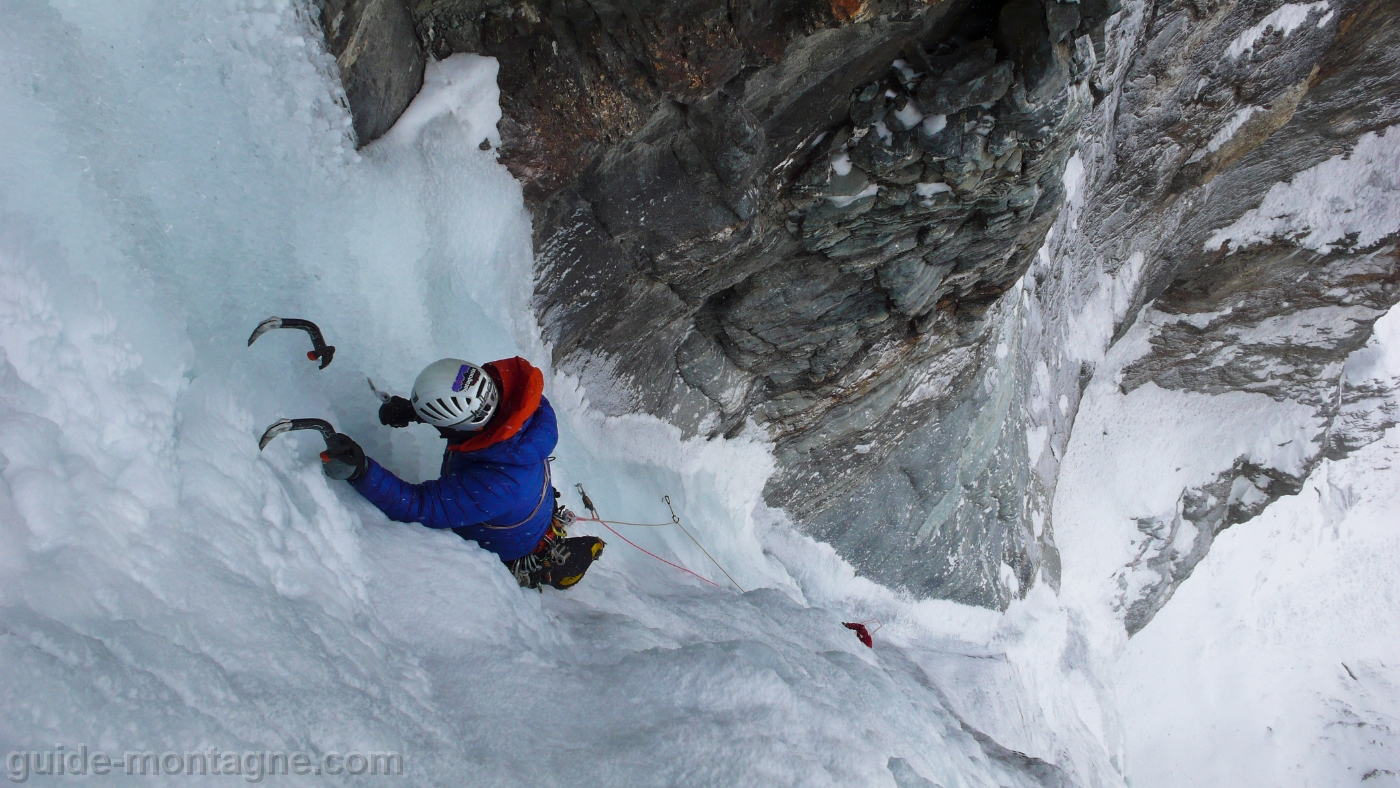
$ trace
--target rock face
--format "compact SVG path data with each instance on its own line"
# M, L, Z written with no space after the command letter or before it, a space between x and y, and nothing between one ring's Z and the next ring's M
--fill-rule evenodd
M520 178L537 216L537 310L559 367L580 374L595 402L616 413L640 410L663 416L690 432L720 437L756 421L776 440L781 466L767 493L873 575L920 591L996 605L1005 595L978 581L960 586L908 556L865 555L820 517L850 497L938 408L960 398L984 356L988 310L1030 265L1063 201L1062 173L1083 114L1093 103L1088 81L1112 6L1102 2L1067 8L1046 2L723 3L515 4L421 0L412 6L420 34L437 56L468 49L500 58L504 114L501 159ZM894 532L918 530L927 514L909 514Z
M416 35L412 18L401 0L316 0L329 51L335 58L352 115L358 147L368 144L389 130L422 86L425 58Z
M1136 39L1133 58L1124 68L1115 106L1105 101L1080 138L1088 172L1081 209L1066 217L1044 263L1030 273L1044 284L1036 303L1040 321L1063 325L1094 290L1117 289L1124 302L1114 341L1143 342L1140 354L1120 368L1105 370L1125 394L1146 385L1205 394L1251 391L1298 407L1315 426L1295 468L1286 472L1238 458L1205 484L1182 489L1174 515L1140 517L1136 559L1119 571L1119 607L1130 634L1145 626L1197 564L1221 529L1250 520L1280 496L1293 494L1320 460L1340 457L1373 439L1396 415L1376 406L1374 383L1347 376L1347 361L1370 337L1372 323L1400 299L1394 228L1371 237L1345 226L1329 232L1323 219L1297 219L1299 211L1345 216L1367 206L1363 174L1354 206L1322 204L1323 195L1306 192L1344 161L1393 144L1400 113L1400 25L1386 3L1367 0L1277 6L1243 1L1207 5L1150 3L1122 24ZM1047 428L1047 455L1063 453L1070 426L1044 418L1050 399L1067 394L1072 412L1084 370L1052 363L1068 343L1058 338L1038 350L1054 379L1026 401L1027 428ZM1042 478L1053 484L1053 469L1041 468Z
M1103 99L1085 116L1077 142L1083 178L1069 178L1077 195L1057 221L1049 243L1022 280L1022 298L997 302L977 357L961 368L967 382L934 390L936 409L844 500L807 521L813 534L831 541L866 574L913 589L991 605L1006 601L1038 580L1059 583L1051 502L1082 390L1098 374L1117 375L1125 392L1146 384L1211 394L1247 390L1308 407L1322 431L1290 474L1236 460L1206 485L1182 490L1176 518L1140 518L1139 559L1119 574L1126 592L1119 605L1130 633L1145 625L1205 553L1218 530L1246 521L1280 496L1294 492L1317 461L1363 445L1389 417L1368 407L1370 391L1344 377L1346 359L1369 337L1371 323L1399 299L1392 236L1363 239L1350 235L1320 243L1306 231L1288 232L1288 219L1256 215L1275 186L1355 151L1400 119L1400 27L1378 1L1289 6L1240 0L1232 3L1131 3L1112 21L1091 87ZM1144 354L1122 369L1097 369L1108 347L1135 328L1150 337ZM948 380L956 350L931 362L932 380ZM1240 227L1261 222L1285 228L1257 235Z
M1150 335L1146 352L1120 371L1124 392L1146 384L1200 392L1249 391L1301 403L1335 425L1311 461L1360 445L1379 423L1343 378L1344 362L1368 337L1371 323L1400 297L1388 239L1341 238L1322 245L1271 230L1260 240L1234 231L1276 186L1395 124L1400 113L1400 33L1383 0L1338 0L1278 7L1270 0L1130 0L1121 11L1114 0L735 2L412 0L408 6L423 46L437 57L468 50L498 57L503 108L501 160L519 177L536 219L536 310L558 367L579 374L594 402L607 411L656 413L691 434L723 437L756 422L775 440L779 466L766 495L873 579L923 595L1001 607L1039 581L1059 582L1051 500L1080 397L1108 346L1134 326ZM1214 534L1297 489L1301 477L1238 461L1202 487L1183 490L1177 520L1142 517L1139 595L1121 600L1129 630L1143 626L1205 553Z
M1338 422L1344 404L1356 398L1343 378L1345 359L1365 344L1375 320L1400 298L1400 269L1393 245L1367 253L1318 254L1285 242L1232 254L1188 278L1175 281L1138 319L1149 327L1151 350L1120 371L1120 387L1126 392L1150 382L1163 388L1214 394L1236 391L1263 393L1276 400L1306 404L1326 426L1324 438L1296 474L1255 465L1242 458L1208 484L1184 490L1174 518L1141 518L1139 556L1123 575L1146 572L1158 575L1154 581L1133 583L1134 596L1120 600L1130 634L1146 624L1205 555L1215 535L1226 527L1252 519L1280 496L1295 494L1318 460L1327 455L1337 459L1354 449L1358 431ZM1179 549L1189 535L1190 549Z

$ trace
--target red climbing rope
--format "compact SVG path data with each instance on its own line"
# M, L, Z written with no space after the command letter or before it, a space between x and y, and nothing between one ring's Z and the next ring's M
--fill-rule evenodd
M645 549L625 537L599 516L596 508L580 483L575 485L586 508L594 517L575 517L575 521L600 523L618 538L647 555L659 561L688 574L714 587L720 587L717 583L685 567L668 560ZM614 521L617 525L624 525L648 527L662 527L673 524L677 525L742 593L743 590L734 579L709 553L681 523L672 506L669 495L662 498L671 509L672 519L668 523L642 523ZM842 622L847 629L852 630L862 644L873 650L873 634L884 626L878 619L868 619L861 622ZM867 624L876 624L872 631Z
M601 524L621 540L655 559L695 577L717 588L718 584L684 567L670 561L651 552L629 540L614 529L605 521L597 517L588 518L578 517L577 521L596 522Z
M575 484L586 509L594 515L590 518L575 517L579 521L600 523L616 536L635 548L660 561L689 574L713 586L719 587L718 584L686 568L654 554L627 539L615 530L608 522L601 519L595 506L583 488L582 483ZM662 497L671 512L671 521L666 523L632 523L614 520L614 524L650 527L662 527L673 524L678 527L743 594L744 590L735 580L681 523L672 506L669 494Z

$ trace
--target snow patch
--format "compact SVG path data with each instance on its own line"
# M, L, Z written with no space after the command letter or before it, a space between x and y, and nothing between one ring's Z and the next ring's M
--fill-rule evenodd
M878 192L879 184L873 183L854 195L837 196L830 196L826 198L834 205L838 207L846 207L858 200L868 197L875 196Z
M940 193L948 193L952 192L952 187L945 182L924 182L915 185L915 191L918 197L926 199Z
M1082 197L1085 173L1083 161L1077 149L1067 162L1062 178L1062 182L1065 189L1067 203L1076 211L1082 208Z
M1097 361L1101 359L1119 323L1126 317L1145 263L1145 255L1140 252L1133 252L1113 276L1101 268L1096 274L1099 284L1079 312L1078 318L1067 333L1065 347L1067 354L1077 360Z
M1218 250L1227 244L1239 249L1283 237L1314 251L1326 253L1343 241L1366 249L1400 230L1400 132L1395 125L1380 132L1363 134L1350 152L1336 156L1273 186L1259 207L1249 211L1229 226L1213 233L1204 246L1208 250Z
M1029 454L1029 466L1034 469L1039 463L1048 445L1048 437L1049 433L1048 426L1041 426L1027 427L1026 437Z
M924 117L913 101L908 101L901 109L897 110L892 115L897 119L904 129L911 129L921 123Z
M850 174L853 165L849 156L848 152L843 150L831 159L831 170L838 176L844 177Z
M1262 109L1253 105L1238 109L1213 136L1203 149L1197 149L1188 160L1188 163L1193 163L1202 159L1207 155L1217 151L1234 136L1250 117Z
M900 72L901 78L906 85L917 81L920 73L915 70L903 59L897 59L891 65Z
M403 145L416 141L426 127L435 120L451 115L461 124L461 133L465 138L489 141L493 149L499 148L501 141L497 126L502 116L499 104L500 91L495 80L500 66L495 58L473 54L459 53L440 61L430 58L425 68L422 89L387 133L381 138L386 144Z
M1252 50L1257 41L1269 30L1278 31L1281 35L1286 36L1307 21L1312 14L1327 11L1330 7L1328 0L1311 3L1286 3L1268 15L1258 23L1242 32L1230 45L1226 51L1226 56L1233 60Z

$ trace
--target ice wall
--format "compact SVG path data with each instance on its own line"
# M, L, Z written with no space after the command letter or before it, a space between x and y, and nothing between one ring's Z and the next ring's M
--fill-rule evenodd
M859 579L828 549L796 534L759 500L772 457L758 437L686 442L654 418L597 416L568 378L550 373L548 392L561 415L560 488L583 481L605 513L622 519L661 520L663 493L748 593L706 586L615 542L584 584L568 594L520 591L492 556L450 534L391 523L318 469L318 440L300 433L258 452L254 436L277 416L323 416L408 477L431 473L441 444L425 431L380 428L365 377L401 392L424 362L443 355L547 358L530 317L530 232L516 184L479 145L495 121L492 62L469 58L435 66L409 124L357 154L306 5L275 0L212 4L20 2L0 6L0 558L0 749L207 750L401 751L412 784L729 785L1116 785L1118 743L1104 668L1084 646L1080 623L1043 588L1004 615L942 603L915 603ZM323 372L303 358L305 337L281 331L245 348L248 330L268 314L316 318L338 349L335 363ZM629 537L723 583L723 577L674 529L646 529ZM876 651L862 647L840 621L880 618Z

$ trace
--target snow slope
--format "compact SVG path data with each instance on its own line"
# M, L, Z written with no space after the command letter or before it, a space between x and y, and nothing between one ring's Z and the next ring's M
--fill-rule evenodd
M1395 615L1400 579L1395 563L1400 540L1400 427L1341 461L1322 460L1297 495L1283 497L1252 519L1224 530L1162 610L1129 641L1119 625L1124 604L1157 575L1141 569L1153 552L1190 551L1195 534L1188 520L1172 544L1158 545L1139 523L1148 518L1170 521L1183 488L1201 484L1242 456L1259 466L1288 471L1299 463L1299 451L1319 440L1321 428L1308 408L1254 394L1208 395L1143 386L1124 396L1111 373L1132 357L1137 326L1111 353L1084 398L1061 476L1054 512L1064 565L1062 602L1080 612L1114 672L1126 753L1124 772L1132 786L1231 785L1286 786L1391 785L1400 773L1400 620ZM1377 323L1375 338L1348 361L1349 377L1389 387L1392 400L1400 382L1400 311L1393 310Z
M318 468L319 438L302 432L257 451L255 436L278 416L324 416L396 471L419 478L435 469L440 442L425 429L380 428L366 379L401 392L424 363L440 356L548 358L530 317L530 230L515 182L478 144L497 116L491 61L460 57L436 67L404 127L356 154L330 62L302 5L281 0L189 4L68 2L0 4L0 596L0 748L8 754L56 747L155 751L399 751L409 785L945 785L1121 784L1111 691L1076 619L1043 587L1005 615L938 602L915 603L857 578L830 550L796 534L758 496L772 463L761 437L689 443L652 418L601 418L567 377L552 374L547 387L563 422L555 474L562 490L582 481L607 516L648 521L664 520L663 493L747 592L706 586L611 539L604 561L570 594L519 590L492 556L452 535L389 522ZM305 336L278 331L245 348L247 332L269 314L315 318L339 350L325 372L304 359ZM686 538L670 527L627 534L642 545L726 584ZM873 652L840 625L841 620L882 619ZM279 780L320 785L354 780L326 775Z
M1400 575L1394 558L1400 551L1400 483L1400 428L1392 428L1385 438L1336 463L1325 461L1299 495L1281 500L1253 522L1222 532L1204 561L1150 625L1130 641L1120 667L1120 694L1134 711L1126 715L1129 772L1134 786L1225 785L1295 786L1394 785L1400 772L1400 623L1394 614L1400 601Z
M1129 642L1118 665L1118 686L1124 702L1130 783L1136 786L1223 785L1296 786L1393 785L1400 781L1400 656L1400 572L1395 561L1400 545L1400 428L1391 427L1383 437L1340 461L1323 460L1297 495L1282 498L1256 518L1221 532L1205 558L1153 621ZM1393 392L1400 381L1400 311L1393 310L1377 323L1375 338L1349 360L1349 377L1386 383Z
M1081 616L1102 660L1112 664L1125 752L1123 771L1129 786L1281 786L1394 785L1400 782L1400 635L1400 575L1395 560L1400 541L1400 428L1383 424L1400 410L1400 308L1381 317L1368 344L1347 358L1344 373L1350 390L1372 392L1375 398L1358 404L1354 424L1338 418L1333 428L1360 426L1381 431L1380 439L1339 460L1320 459L1296 495L1282 496L1257 515L1201 542L1192 521L1183 516L1185 491L1200 488L1239 462L1299 477L1327 437L1328 424L1311 407L1250 392L1211 394L1163 389L1150 382L1125 394L1120 372L1148 349L1147 340L1163 321L1211 317L1167 315L1147 307L1102 360L1082 399L1057 487L1053 516L1064 569L1060 601ZM1375 187L1376 201L1338 201L1319 191L1310 198L1279 183L1264 203L1277 207L1285 193L1299 220L1271 232L1311 238L1349 222L1371 221L1371 241L1394 235L1396 216L1373 209L1395 199L1396 189L1379 177L1351 179ZM1129 640L1121 623L1133 600L1182 566L1189 574L1146 626ZM1347 161L1370 168L1378 140L1392 139L1363 136L1352 156L1327 161L1319 170ZM1306 342L1313 323L1306 312L1280 335ZM1263 495L1251 485L1235 483L1228 495ZM1185 557L1210 547L1193 570Z

